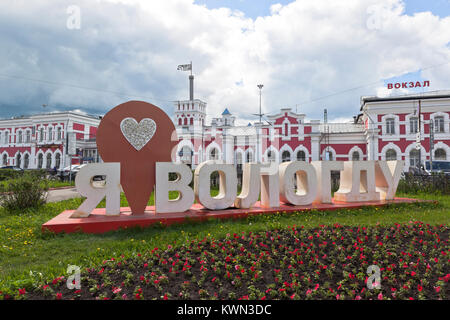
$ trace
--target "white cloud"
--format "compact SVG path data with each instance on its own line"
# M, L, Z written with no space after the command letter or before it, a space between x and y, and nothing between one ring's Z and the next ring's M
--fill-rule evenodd
M364 95L383 94L381 79L450 61L450 18L441 19L428 12L409 16L405 15L403 2L399 0L296 1L287 5L272 5L272 15L251 20L241 12L223 8L210 10L189 0L140 1L136 0L81 0L77 2L81 9L81 30L66 29L67 8L73 1L42 0L38 2L3 0L0 5L0 46L8 49L0 51L0 73L42 79L77 86L58 86L22 80L0 79L0 102L7 104L44 103L69 105L107 110L117 104L130 99L140 99L150 101L171 113L171 100L186 99L188 95L188 74L176 70L177 65L193 61L195 78L195 96L207 101L209 117L219 116L225 107L245 123L256 118L250 114L258 112L259 102L257 84L263 83L263 112L276 113L282 107L300 105L299 109L310 118L322 119L323 108L327 107L329 119L350 119L359 111L359 96ZM433 84L432 89L450 89L449 66L424 70L423 76ZM330 94L357 87L361 88L334 95ZM101 91L85 90L78 87L96 88Z

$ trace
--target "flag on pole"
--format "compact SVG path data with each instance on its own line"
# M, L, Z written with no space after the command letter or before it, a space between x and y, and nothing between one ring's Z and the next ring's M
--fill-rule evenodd
M177 70L186 71L192 70L192 63L188 64L180 65L178 65Z

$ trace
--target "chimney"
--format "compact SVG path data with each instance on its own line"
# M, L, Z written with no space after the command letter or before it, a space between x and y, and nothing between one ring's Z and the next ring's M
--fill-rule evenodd
M189 77L189 81L190 97L190 101L193 101L194 99L194 77L195 76L191 75Z

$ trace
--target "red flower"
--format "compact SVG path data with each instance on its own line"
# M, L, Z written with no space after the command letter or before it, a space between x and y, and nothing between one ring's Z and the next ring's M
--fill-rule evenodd
M26 292L25 288L21 289L18 290L20 295L24 295Z
M56 295L56 299L59 300L62 298L62 293L57 293Z
M418 287L417 287L419 292L420 292L424 289L423 288L419 283Z

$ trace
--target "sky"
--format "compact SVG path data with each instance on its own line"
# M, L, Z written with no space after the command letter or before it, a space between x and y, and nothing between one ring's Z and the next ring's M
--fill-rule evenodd
M360 96L381 96L450 89L450 0L314 0L171 0L157 1L135 0L1 0L0 5L0 118L6 118L37 113L70 110L101 115L117 105L130 100L144 100L163 108L169 115L173 115L173 101L188 99L188 72L177 71L177 65L193 62L195 97L207 102L207 119L219 116L226 107L237 118L240 125L257 120L253 114L259 111L259 91L256 84L264 84L262 91L262 111L267 114L274 114L287 107L305 114L308 119L322 119L324 107L328 112L329 121L346 122L359 113ZM429 88L388 90L387 83L430 81Z

